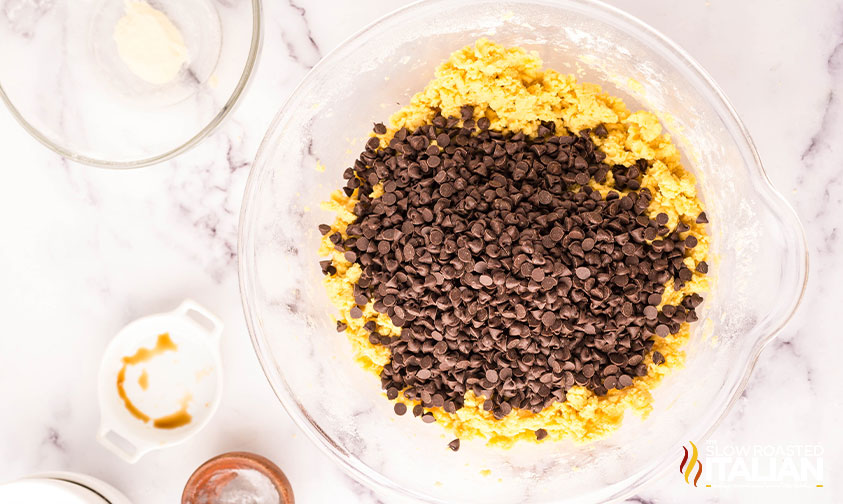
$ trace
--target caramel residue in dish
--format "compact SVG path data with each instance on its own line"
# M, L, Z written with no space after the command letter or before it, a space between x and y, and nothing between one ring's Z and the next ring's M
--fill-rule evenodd
M143 390L147 390L148 386L149 386L148 379L148 374L146 370L144 369L138 379L138 384L141 388Z
M118 374L117 381L117 388L119 397L123 400L125 406L130 413L135 417L144 422L148 422L151 418L135 406L127 394L124 387L126 371L129 366L146 362L157 356L170 351L175 351L179 348L172 340L167 332L159 335L156 344L153 348L139 348L136 353L130 356L126 356L122 358L123 365ZM139 378L139 385L145 389L141 383ZM145 376L142 373L141 380Z
M159 334L155 347L150 349L146 348L139 348L135 354L131 356L127 356L122 358L125 367L129 365L134 365L149 361L151 359L169 351L175 351L179 348L172 340L169 333L164 333L160 335Z
M136 418L145 423L149 422L151 417L138 408L127 395L125 388L126 371L128 367L146 362L164 353L178 350L178 346L172 340L168 332L159 335L154 348L139 348L133 355L122 357L123 365L117 376L117 387L118 395L122 399L127 410ZM152 426L163 429L172 429L185 425L191 421L193 417L186 411L193 396L189 394L182 399L181 408L174 413L154 419ZM138 379L138 385L145 391L148 387L148 372L144 369Z
M144 422L149 422L150 417L136 407L126 393L124 388L125 376L127 366L125 363L118 374L117 381L117 388L119 397L122 399L127 410L136 418Z
M174 429L185 425L191 422L192 417L187 410L193 395L187 394L182 400L180 409L172 414L160 417L154 420L153 426L160 429Z

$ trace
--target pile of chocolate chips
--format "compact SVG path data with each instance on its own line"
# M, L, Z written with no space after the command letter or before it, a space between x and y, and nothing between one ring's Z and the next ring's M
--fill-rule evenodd
M451 413L462 407L466 391L485 397L483 408L501 419L516 407L538 413L552 402L563 402L570 387L582 385L600 395L632 385L633 377L647 375L645 357L653 347L653 335L664 337L679 330L682 323L694 321L701 297L695 294L684 298L679 305L659 307L665 283L672 280L678 289L693 277L683 261L686 251L698 244L695 236L679 237L689 229L685 223L669 230L665 213L650 220L646 211L652 196L639 182L648 165L642 160L632 166L608 166L586 130L577 136L556 135L553 122L542 124L535 138L488 130L488 119L472 120L472 107L463 107L462 118L438 116L413 132L399 130L384 149L374 137L356 162L345 173L347 195L359 188L360 199L354 210L358 220L347 228L347 239L334 232L329 238L348 260L359 264L363 272L353 292L359 306L373 299L375 310L388 315L401 330L400 337L381 337L372 321L367 323L371 343L390 347L392 358L381 373L382 386L391 400L400 395L421 402L412 411L426 421L435 420L424 408L440 407ZM605 198L586 184L592 179L603 183L611 170L617 191L610 191ZM375 185L382 184L383 196L369 198ZM593 133L605 137L606 129L600 125ZM334 270L329 262L322 265L326 275ZM355 306L350 315L359 318L363 312ZM665 360L657 351L652 358L658 364ZM382 135L386 129L378 123L374 131ZM404 405L395 405L398 415L406 412Z

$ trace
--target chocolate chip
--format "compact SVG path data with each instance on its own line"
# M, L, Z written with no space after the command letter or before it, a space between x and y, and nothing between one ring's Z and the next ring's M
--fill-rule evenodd
M542 428L535 431L536 439L540 441L546 438L548 435L547 431Z
M396 403L394 406L394 413L400 416L403 415L407 412L407 406L403 403Z
M599 137L600 138L604 138L608 136L608 132L605 126L606 125L600 124L594 130L595 135Z
M702 261L696 265L696 271L702 274L707 274L708 272L708 264L704 261Z
M500 404L500 408L499 412L501 417L503 417L509 414L512 410L512 406L509 402L505 401Z
M583 266L576 268L575 273L577 277L581 280L583 280L588 279L591 275L591 270L586 267Z
M352 318L357 319L362 317L362 311L359 306L353 306L350 311L349 313Z
M584 172L579 172L575 177L575 182L578 184L583 186L587 184L590 178L588 174Z
M449 442L448 445L449 449L450 449L455 452L459 450L460 446L460 441L458 438Z
M348 325L341 321L337 321L336 327L337 331L338 332L342 332L346 330Z
M697 238L692 235L688 235L685 240L685 247L688 248L692 248L696 246L698 242Z
M698 215L696 222L698 224L704 224L709 222L705 212L703 212Z
M664 356L658 351L654 351L653 354L652 359L654 364L659 365L664 364L665 360Z
M430 233L430 243L433 245L440 245L444 239L444 235L441 230L435 229Z
M332 266L332 261L330 260L322 260L324 261L320 261L320 266L324 275L332 275L336 272L336 268Z

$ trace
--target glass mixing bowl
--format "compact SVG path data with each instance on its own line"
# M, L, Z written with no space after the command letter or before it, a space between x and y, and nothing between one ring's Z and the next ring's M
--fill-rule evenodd
M160 162L186 151L210 134L232 110L245 89L256 63L261 41L261 0L155 0L151 6L162 13L180 33L186 60L176 66L177 73L164 83L135 75L122 57L116 38L116 27L130 18L127 13L132 5L142 5L138 0L9 0L3 4L3 17L0 21L0 97L20 124L41 143L72 161L108 168L133 168ZM133 20L123 33L151 33L152 39L123 43L123 53L140 45L146 49L151 41L164 39L159 24ZM138 16L143 21L153 16Z
M278 113L261 146L246 188L240 227L239 258L241 291L251 336L264 371L284 407L306 434L355 478L387 494L440 503L595 502L622 498L666 468L680 465L683 443L702 440L714 429L741 392L761 350L791 317L803 293L808 262L803 232L795 214L770 185L748 133L715 83L688 55L650 27L620 11L596 2L581 0L540 1L436 0L417 3L387 16L349 39L314 68ZM687 366L672 373L656 390L652 415L643 421L629 414L619 430L604 440L581 445L566 442L519 446L507 451L487 447L482 441L467 441L456 454L445 448L449 437L435 424L426 425L409 415L396 417L380 389L379 379L356 366L345 334L336 332L318 261L319 223L332 222L334 216L318 207L342 181L341 175L360 151L373 122L385 120L431 79L435 67L453 51L484 36L499 42L539 51L547 67L576 74L582 81L599 83L631 106L656 112L684 154L684 165L696 174L711 222L713 287L699 313L701 318L687 347Z

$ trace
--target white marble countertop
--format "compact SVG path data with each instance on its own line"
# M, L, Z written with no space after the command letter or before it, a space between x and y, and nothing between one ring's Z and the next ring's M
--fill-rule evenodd
M374 0L329 3L310 0L265 1L265 37L259 67L246 97L220 130L189 153L162 165L131 171L109 171L73 164L46 150L19 127L5 109L0 109L3 167L0 177L0 220L4 237L0 257L0 482L45 470L68 470L91 474L112 483L137 504L177 502L189 473L207 458L228 450L252 450L272 458L288 474L300 503L382 502L376 495L354 482L301 435L279 405L259 367L244 322L236 280L236 228L241 195L258 144L277 109L302 76L321 56L381 12L405 2ZM627 502L843 502L843 434L838 424L843 416L838 358L843 352L843 340L833 326L843 280L843 142L843 10L837 0L802 2L613 0L682 45L712 74L736 107L753 136L772 182L796 208L807 230L812 267L809 289L798 315L763 353L743 396L711 438L719 444L741 446L803 444L823 446L824 487L795 489L691 488L674 474L665 474ZM186 444L149 454L133 466L121 461L94 441L99 418L95 385L100 353L117 330L138 316L169 309L190 296L219 314L227 324L223 341L226 392L220 409L206 429Z

